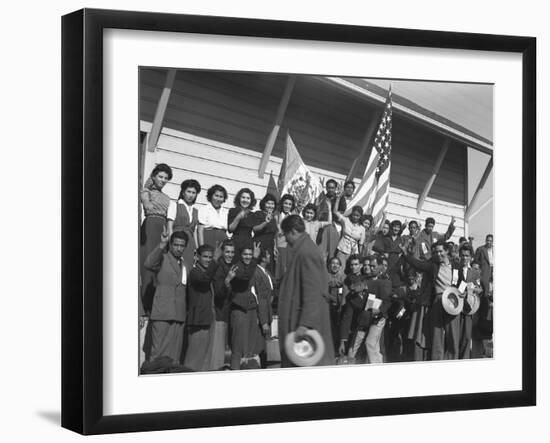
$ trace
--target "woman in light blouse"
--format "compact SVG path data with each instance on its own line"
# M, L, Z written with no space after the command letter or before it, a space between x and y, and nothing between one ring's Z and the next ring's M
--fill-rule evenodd
M196 228L198 224L198 209L194 207L197 197L201 190L201 186L197 180L191 179L182 182L180 188L181 188L177 202L170 202L170 206L167 214L169 234L178 231L183 231L187 233L189 240L184 252L183 256L188 272L192 269L194 262L196 245L198 244Z
M340 258L342 263L346 263L348 258L352 254L361 254L365 240L365 227L360 223L363 213L363 209L359 206L354 206L351 210L349 217L345 217L341 212L333 212L337 222L341 224L342 228L342 235L338 244L336 257ZM336 207L340 206L338 201Z
M215 184L207 190L207 199L209 203L198 210L198 218L199 224L197 228L198 240L199 246L207 244L215 248L223 242L227 237L227 230L228 210L222 206L227 199L228 194L225 188L221 185Z
M304 220L305 230L309 235L312 240L316 243L319 231L321 229L332 224L332 211L330 207L330 204L327 199L324 203L328 210L328 220L324 222L317 220L317 215L318 209L316 205L312 203L307 204L302 211L302 215Z
M167 213L170 202L169 196L162 191L166 183L172 179L172 169L167 165L162 163L155 166L149 177L145 183L143 189L140 194L140 199L142 204L145 217L142 223L140 231L140 258L141 280L141 294L140 313L143 314L150 311L155 288L154 287L154 277L153 273L144 268L144 263L149 253L159 245L161 240L161 235L166 225Z

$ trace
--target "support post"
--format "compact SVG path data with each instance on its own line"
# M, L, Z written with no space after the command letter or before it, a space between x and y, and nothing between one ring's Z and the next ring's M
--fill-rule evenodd
M168 69L165 84L158 103L148 141L148 152L154 152L157 146L159 137L162 129L165 114L173 86L176 74L176 69Z
M271 154L283 119L284 117L289 100L296 81L296 75L291 75L288 79L277 112L273 127L268 137L260 162L258 173L259 178L263 178Z
M417 213L420 213L424 202L430 191L436 178L449 147L451 140L447 138L444 142L437 159L432 169L432 173L430 177L425 186L423 191L419 197L417 205Z
M487 165L478 185L475 191L471 201L467 208L465 212L465 218L466 220L470 218L472 209L477 201L480 192L484 186L492 169L493 165L493 157L492 155Z

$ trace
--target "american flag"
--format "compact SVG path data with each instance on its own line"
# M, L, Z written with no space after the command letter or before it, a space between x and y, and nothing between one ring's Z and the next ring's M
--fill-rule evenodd
M347 205L346 214L350 212L353 206L361 206L366 214L371 214L373 218L373 226L377 226L384 215L384 211L388 201L389 191L389 183L391 160L392 136L392 96L390 87L382 116L375 135L371 149L371 153L364 174L355 194Z

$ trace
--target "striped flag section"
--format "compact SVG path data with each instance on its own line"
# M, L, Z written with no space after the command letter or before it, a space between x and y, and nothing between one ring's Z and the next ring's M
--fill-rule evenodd
M374 138L369 159L364 174L355 194L347 206L346 215L350 214L352 206L361 206L366 214L371 214L373 218L373 226L377 226L384 216L384 212L388 201L389 193L389 184L391 160L392 136L392 95L390 86L383 113Z

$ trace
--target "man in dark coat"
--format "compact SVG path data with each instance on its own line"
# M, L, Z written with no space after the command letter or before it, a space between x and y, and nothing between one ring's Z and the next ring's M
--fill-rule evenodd
M480 272L472 267L471 266L471 261L472 259L470 246L466 243L461 246L460 251L460 255L461 265L459 269L459 275L458 284L460 288L462 282L469 285L473 293L479 295L481 294L482 290L480 286ZM471 355L471 344L472 336L473 316L467 312L464 312L460 314L461 321L460 330L459 359L468 359Z
M440 240L431 246L431 260L425 261L416 259L406 247L402 246L406 261L415 268L425 273L422 282L422 293L421 299L431 297L431 303L429 311L429 317L422 321L429 321L431 344L431 360L459 359L460 321L460 316L454 316L447 313L444 309L442 303L442 294L447 288L458 285L459 269L451 261L449 255L449 244Z
M323 261L317 246L305 231L304 223L301 217L297 215L291 215L282 222L281 227L288 243L293 251L293 257L280 286L278 309L282 367L288 367L293 366L286 355L284 347L284 339L289 332L295 331L298 336L303 335L307 329L314 329L320 333L325 345L325 352L318 365L334 365L335 361L329 310L328 278Z
M161 244L147 256L144 264L145 268L155 273L156 286L150 319L152 323L152 341L151 360L161 357L170 357L174 363L180 363L187 310L186 301L187 265L184 261L183 254L188 242L188 235L182 231L174 232L170 237L165 229L161 235ZM166 248L169 238L170 240L168 252L166 252Z
M475 262L479 264L481 271L481 285L486 295L489 291L489 282L492 278L493 266L493 234L486 235L486 244L478 248L477 249L475 255Z

